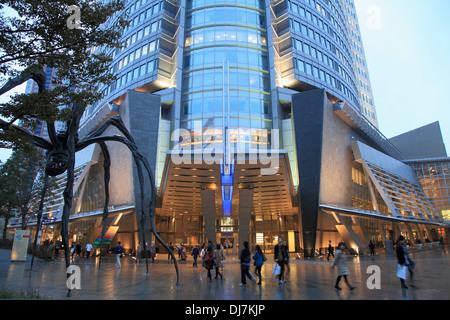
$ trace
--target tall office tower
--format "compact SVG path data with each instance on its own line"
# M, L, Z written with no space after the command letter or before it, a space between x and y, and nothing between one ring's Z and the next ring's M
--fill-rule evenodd
M33 133L41 137L48 139L48 133L46 123L43 121L38 121L37 125L36 123L36 128ZM51 82L55 75L55 69L53 68L45 67L46 80L45 85L45 90L50 90L51 88ZM26 86L25 93L28 94L33 93L37 93L39 90L37 83L33 80L28 80Z
M358 82L360 102L361 104L361 111L371 123L378 127L378 121L374 101L372 89L364 50L358 21L356 13L355 5L353 0L342 1L347 13L346 19L347 18L349 34L351 39L351 45L354 57L354 68Z
M280 235L288 241L290 250L313 256L331 240L335 245L342 239L352 251L364 252L368 238L384 244L402 232L419 237L435 234L442 219L424 195L413 169L402 163L404 157L378 130L368 75L353 0L129 0L123 12L117 12L108 24L113 27L118 17L127 14L131 24L122 35L123 49L106 49L114 59L110 69L119 79L104 89L104 99L86 109L80 128L80 138L96 129L110 117L119 114L155 173L155 184L158 191L155 212L156 229L166 242L191 244L222 242L232 253L244 241L261 245L268 253ZM148 197L148 192L141 193L132 157L123 145L108 143L112 160L110 187L110 237L122 241L125 247L132 250L140 239L141 195ZM99 218L103 207L103 156L99 147L91 147L79 153L72 220L73 233L95 240L99 228L88 228L88 220ZM113 128L104 134L118 134Z

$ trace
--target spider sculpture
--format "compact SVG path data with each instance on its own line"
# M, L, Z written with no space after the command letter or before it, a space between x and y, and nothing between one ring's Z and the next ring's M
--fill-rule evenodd
M40 230L41 224L43 203L47 186L48 176L56 176L67 172L67 181L63 194L64 204L61 222L61 234L65 255L66 271L70 265L70 260L68 234L68 225L73 196L75 153L93 144L99 144L104 157L104 164L105 200L102 218L102 228L100 245L100 253L102 248L104 236L106 232L106 220L108 216L110 171L111 159L106 142L117 142L125 145L131 151L136 167L141 191L140 204L141 215L140 224L144 252L147 253L144 226L148 216L150 220L152 233L161 245L167 249L173 260L177 276L177 287L179 283L179 274L177 262L174 254L156 232L154 222L154 213L156 193L152 171L146 158L140 153L134 140L119 116L115 116L107 120L103 125L93 132L80 140L78 136L79 123L84 110L82 105L73 105L71 119L67 123L67 130L61 134L56 133L54 122L47 121L48 134L50 141L32 134L23 128L4 121L0 119L0 130L16 130L30 137L34 145L46 151L46 162L44 186L37 218L37 230ZM149 205L144 205L144 192L145 174L150 183L151 192ZM112 136L101 136L110 125L117 128L123 136L116 135ZM31 78L36 81L36 77L28 76L13 84L16 86ZM148 258L146 253L146 265L148 274ZM71 296L71 288L66 296ZM67 273L67 279L72 274ZM101 263L101 254L100 256L99 268Z

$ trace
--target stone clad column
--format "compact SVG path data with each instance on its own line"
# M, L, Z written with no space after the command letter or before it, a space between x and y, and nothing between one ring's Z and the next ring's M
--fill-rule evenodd
M203 189L205 190L201 190L201 194L203 214L205 226L207 241L211 241L214 248L216 243L216 233L215 224L216 218L215 195L215 190Z
M253 198L254 193L253 189L239 189L239 252L243 247L243 241L249 241L249 236L251 215ZM251 247L251 244L248 245Z

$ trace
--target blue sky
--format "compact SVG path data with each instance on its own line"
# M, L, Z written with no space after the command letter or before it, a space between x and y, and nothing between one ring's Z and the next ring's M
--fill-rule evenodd
M440 122L441 129L448 154L450 152L450 103L445 100L446 93L450 90L450 22L447 15L450 11L450 0L355 0L369 71L380 130L385 136L389 138L436 121ZM9 155L8 151L0 150L0 160L5 161ZM19 92L26 87L22 86L14 90Z
M380 131L389 138L439 120L448 155L450 152L450 105L445 98L450 88L450 20L448 14L450 10L450 0L355 0L371 81L378 118Z

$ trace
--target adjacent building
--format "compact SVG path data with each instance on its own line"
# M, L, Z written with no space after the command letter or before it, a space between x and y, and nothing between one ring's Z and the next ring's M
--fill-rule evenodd
M402 233L412 240L449 238L442 215L448 214L431 195L417 166L408 162L401 149L379 131L376 113L366 61L353 0L133 0L127 2L125 10L116 14L109 23L112 27L119 16L128 14L130 25L122 36L124 48L107 51L115 59L110 69L119 79L104 89L104 99L86 109L80 129L80 137L86 136L113 115L120 115L152 167L158 192L155 221L157 231L167 243L194 245L210 241L223 244L231 254L246 240L270 253L279 235L288 241L289 250L309 257L318 254L331 240L334 245L343 240L351 252L364 253L370 240L384 246ZM121 241L127 250L134 250L141 239L140 220L140 192L137 173L130 152L122 145L108 143L112 158L109 230L114 242ZM103 156L99 146L93 146L77 154L77 175L71 224L71 236L74 241L94 241L99 234L105 187L103 180ZM55 204L46 214L60 219L62 204ZM119 133L112 127L104 135ZM51 237L58 237L57 223ZM449 193L442 196L448 203Z

